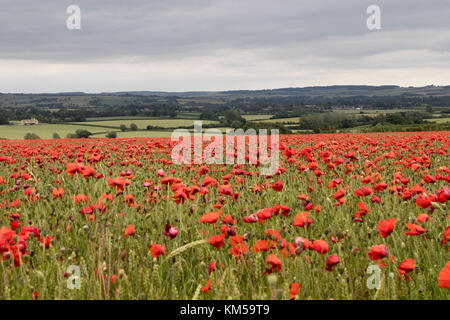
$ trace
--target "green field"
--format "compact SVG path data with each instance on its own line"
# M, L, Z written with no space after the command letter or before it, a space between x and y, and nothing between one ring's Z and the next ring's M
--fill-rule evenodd
M263 114L259 114L261 115L255 114L251 114L247 115L242 115L242 117L249 121L266 120L271 118L272 116L273 115Z
M150 120L159 119L155 117L135 116L123 116L121 117L113 116L111 117L90 117L86 118L86 122L93 122L104 121L123 120Z
M425 120L429 122L439 123L443 123L450 122L450 117L446 118L441 118L425 119Z
M119 128L122 123L128 127L133 123L137 125L139 129L145 129L149 125L162 127L167 128L172 128L188 126L193 126L195 119L150 119L146 120L138 119L132 120L118 120L96 121L92 121L75 123L78 125L105 126ZM208 124L217 123L216 121L203 120L203 124Z
M148 137L169 137L171 136L173 131L171 130L169 131L133 131L121 132L117 132L117 137L120 138L127 138ZM216 130L220 130L224 134L227 128L223 127L224 128L213 128ZM192 129L188 129L188 130L192 135L193 131ZM203 133L205 134L205 132L209 129L203 129Z
M36 134L43 139L52 139L54 133L58 133L61 138L65 138L69 134L73 134L76 130L81 129L87 130L91 132L93 138L105 137L108 131L117 131L117 138L148 137L170 137L172 133L172 130L164 131L149 131L145 130L146 126L149 125L159 126L167 128L174 128L177 126L188 126L193 125L194 120L180 120L174 119L172 120L141 120L141 122L132 120L120 121L107 121L87 122L76 124L42 124L30 126L13 125L5 126L0 126L0 138L13 139L23 139L27 133L32 133ZM133 122L137 124L140 129L139 131L129 131L123 132L119 130L119 126L122 122L128 126ZM224 132L227 128L216 128ZM215 121L203 121L203 123L212 123ZM115 128L110 128L100 127L101 126L110 126ZM194 131L189 128L190 133ZM204 131L208 129L203 129Z
M45 139L51 139L54 133L58 133L61 138L65 138L67 134L74 133L79 129L84 129L89 131L93 133L101 133L100 136L104 136L103 132L104 133L111 130L105 129L106 128L73 125L63 124L38 124L40 125L28 126L13 125L5 126L0 126L0 138L13 139L23 139L26 133L33 133L37 134L40 138Z
M292 117L290 118L286 118L270 119L264 120L260 122L277 123L293 123L291 122L298 123L300 118L301 117Z

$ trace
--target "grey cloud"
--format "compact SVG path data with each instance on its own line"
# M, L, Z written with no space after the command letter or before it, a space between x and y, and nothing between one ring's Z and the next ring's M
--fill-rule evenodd
M0 58L73 61L121 58L125 56L137 56L146 59L157 59L163 56L173 57L196 54L206 51L226 48L235 49L270 48L316 40L349 37L371 36L365 25L366 17L365 8L374 1L353 0L340 3L328 0L316 1L283 0L279 1L254 0L198 1L85 1L7 1L0 11ZM403 30L413 33L425 28L442 28L448 33L450 29L450 7L445 5L448 1L434 1L433 4L414 0L402 3L383 0L378 2L382 10L383 33ZM70 31L65 28L66 8L71 3L77 3L82 9L82 31ZM411 44L420 49L450 50L449 42L429 43L427 38L418 37ZM377 50L400 50L402 44L391 43L387 36L386 45ZM326 52L316 52L317 55L332 54L335 50L331 49ZM340 54L341 49L337 46L335 54Z

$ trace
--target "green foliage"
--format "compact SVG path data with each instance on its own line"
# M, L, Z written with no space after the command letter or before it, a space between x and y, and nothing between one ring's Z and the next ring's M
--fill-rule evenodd
M55 134L54 132L52 136L53 138L54 139L60 139L60 135L59 134L55 132Z
M4 114L1 114L0 112L0 125L8 125L9 123L8 117Z
M145 128L150 131L155 131L155 130L157 131L166 130L166 128L158 126L149 125Z
M138 129L137 125L135 123L131 123L130 126L130 130L133 131L137 131Z
M338 130L344 130L366 125L376 127L388 125L416 125L423 124L427 114L419 112L397 112L380 114L374 117L373 116L361 115L357 117L355 115L335 112L326 112L328 113L314 114L310 114L299 118L299 124L298 128L302 130L312 130L316 133L323 132L334 132Z
M113 131L109 131L106 135L107 138L117 138L117 132Z
M241 127L242 125L246 123L246 119L242 117L238 110L228 110L224 112L223 120L222 118L221 120L223 124L235 128Z
M202 120L210 120L219 121L219 114L218 112L210 111L205 111L201 113L199 117Z
M27 133L24 137L24 139L28 140L32 140L41 139L37 134L33 133Z
M90 131L83 129L77 129L75 133L78 138L88 138L93 134Z
M121 124L120 126L120 130L123 132L127 131L127 128L125 124Z

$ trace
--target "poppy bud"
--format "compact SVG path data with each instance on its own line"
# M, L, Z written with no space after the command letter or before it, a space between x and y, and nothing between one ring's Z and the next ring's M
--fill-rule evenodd
M277 282L278 279L276 275L272 274L267 277L267 278L269 285L272 287L276 286Z

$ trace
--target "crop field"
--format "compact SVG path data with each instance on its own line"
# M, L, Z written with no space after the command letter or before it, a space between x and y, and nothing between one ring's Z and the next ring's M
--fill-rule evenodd
M119 128L122 123L128 127L133 123L137 125L139 129L146 129L147 125L156 126L167 128L172 128L188 126L193 126L195 119L156 119L144 120L140 119L126 120L120 120L96 121L82 122L76 123L82 126L86 124L96 126L105 126ZM216 121L202 120L203 124L217 123Z
M176 143L165 137L113 139L0 140L0 299L344 299L450 299L450 180L449 157L450 131L399 133L291 135L280 136L278 169L274 175L261 175L259 164L211 164L201 163L175 164L171 154ZM234 148L247 152L248 142Z
M150 120L159 119L156 117L134 116L113 116L111 117L90 117L86 118L86 122L96 122L103 121L122 120Z
M300 117L291 117L289 118L285 118L269 119L261 121L261 122L278 123L294 123L298 124Z
M94 137L100 138L105 136L108 131L116 131L119 137L166 137L171 135L171 132L159 131L145 131L148 125L166 128L174 128L182 126L193 126L195 119L160 119L156 118L150 119L137 119L105 120L89 121L70 124L44 124L26 126L18 125L4 125L0 126L0 138L9 139L23 139L27 133L32 133L36 134L42 139L51 139L54 133L58 133L61 138L65 138L67 134L71 134L80 129L87 130L92 133ZM129 128L132 123L135 123L140 131L134 131L120 132L120 125L124 124ZM218 123L214 121L203 120L202 123L205 124Z
M249 114L247 115L243 115L242 117L249 121L257 121L270 119L272 116L273 115L263 114L260 115L256 114Z
M84 129L89 131L93 133L97 133L99 132L104 133L112 129L96 127L73 125L65 124L41 124L37 125L24 126L18 125L0 125L0 138L13 139L23 139L26 133L33 133L37 134L40 138L45 139L51 139L54 133L58 133L60 137L64 138L69 134L74 132L79 129Z
M445 123L449 122L450 124L450 117L448 118L440 118L426 119L426 121L430 122L441 123Z

